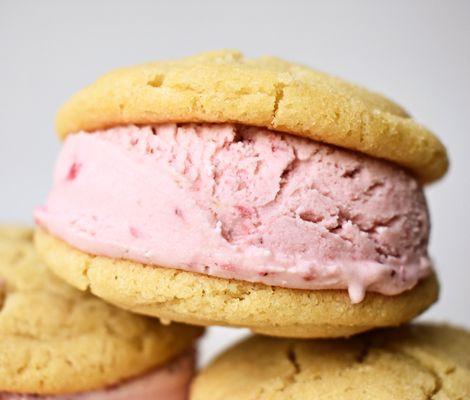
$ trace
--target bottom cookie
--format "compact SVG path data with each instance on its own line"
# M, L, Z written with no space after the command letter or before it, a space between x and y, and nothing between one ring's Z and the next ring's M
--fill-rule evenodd
M436 399L461 400L470 398L470 332L447 326L417 324L394 329L373 332L348 339L326 340L286 340L254 336L234 346L221 355L199 374L192 386L190 400L309 399L328 399L343 400L372 399L389 400L404 399L423 400Z
M246 327L255 332L275 336L309 338L348 336L375 328L399 325L412 319L436 301L438 294L438 284L435 275L431 275L411 290L396 296L388 296L369 292L360 304L352 304L346 290L327 290L317 291L295 290L233 280L227 280L169 268L145 265L134 262L90 255L72 247L42 230L37 230L36 235L36 248L49 268L69 283L82 290L88 289L97 296L118 306L138 313L160 317L164 321L176 321L199 325L216 325Z

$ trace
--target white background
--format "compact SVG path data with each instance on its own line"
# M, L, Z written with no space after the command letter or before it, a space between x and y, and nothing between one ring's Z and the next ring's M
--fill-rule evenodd
M167 1L36 1L0 0L0 220L31 222L31 210L45 198L51 179L51 170L60 145L52 130L55 110L73 93L111 68L153 60L179 57L210 49L238 48L250 56L270 54L307 64L357 82L388 95L402 104L420 121L438 133L448 148L452 162L451 170L443 181L427 189L433 224L431 248L442 282L441 300L423 317L427 319L446 320L470 327L470 262L467 253L470 249L470 131L470 1L295 1ZM214 354L218 349L244 331L214 328L204 343L204 360Z

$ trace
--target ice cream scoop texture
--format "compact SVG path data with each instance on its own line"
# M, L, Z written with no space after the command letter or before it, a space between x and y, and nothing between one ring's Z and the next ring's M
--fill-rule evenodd
M393 296L411 288L431 271L431 263L427 253L429 218L422 188L407 171L388 162L310 140L254 127L212 124L168 124L153 126L125 126L91 133L81 132L66 137L55 171L53 187L44 206L37 209L35 215L38 223L52 234L79 249L88 253L206 274L217 277L243 280L296 289L348 289L353 302L361 302L367 290Z

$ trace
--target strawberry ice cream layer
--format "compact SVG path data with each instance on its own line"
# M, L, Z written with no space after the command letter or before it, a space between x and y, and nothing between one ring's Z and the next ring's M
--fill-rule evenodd
M195 362L195 357L194 352L187 352L167 365L147 374L143 376L106 389L76 394L58 395L45 395L23 394L0 392L0 400L105 400L118 400L141 399L164 400L187 400L189 395L189 386L194 374Z
M367 290L393 296L414 287L420 279L429 274L431 266L427 253L429 222L426 204L421 187L406 171L388 162L309 140L253 127L210 124L169 124L154 126L127 126L89 133L81 132L69 135L64 144L56 166L53 187L44 206L35 211L37 223L55 236L87 253L200 273L212 276L296 289L348 289L352 302L360 302Z

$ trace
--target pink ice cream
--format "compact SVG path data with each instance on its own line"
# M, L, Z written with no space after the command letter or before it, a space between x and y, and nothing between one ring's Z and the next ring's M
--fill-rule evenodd
M196 272L218 277L242 280L296 289L348 289L353 302L360 302L367 290L393 296L413 287L431 271L431 263L427 253L429 222L426 204L421 187L406 171L388 162L316 142L259 128L228 125L169 124L156 126L128 126L91 133L70 134L64 144L55 170L54 183L45 206L36 210L35 216L39 225L76 248L89 253Z
M167 365L147 374L143 376L103 390L89 392L77 394L63 395L46 395L20 394L0 392L0 400L106 400L126 400L133 399L170 400L187 400L189 393L189 386L194 374L195 358L193 352L188 352Z

